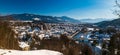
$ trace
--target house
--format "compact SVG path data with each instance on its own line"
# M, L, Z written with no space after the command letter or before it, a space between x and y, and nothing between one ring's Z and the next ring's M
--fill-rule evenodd
M30 46L24 42L19 42L19 47L22 48L23 51L28 51L30 48Z
M87 28L88 31L94 31L94 28Z
M41 41L45 36L45 34L41 34L37 36L40 38Z

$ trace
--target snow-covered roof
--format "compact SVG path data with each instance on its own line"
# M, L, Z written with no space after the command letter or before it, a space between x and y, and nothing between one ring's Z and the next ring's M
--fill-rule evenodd
M24 51L12 50L6 50L0 49L0 55L64 55L61 53L56 51L46 50L40 50L28 51Z
M86 28L89 30L93 31L95 29L93 28Z
M22 48L29 47L29 45L24 42L19 42L19 46Z
M83 34L81 37L82 38L84 38Z
M21 35L25 35L26 33L27 32L22 32Z
M97 48L102 49L102 47L100 46L96 46Z

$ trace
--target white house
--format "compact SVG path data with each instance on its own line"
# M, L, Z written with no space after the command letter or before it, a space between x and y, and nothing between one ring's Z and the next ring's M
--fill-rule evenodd
M38 37L42 40L45 36L45 34L42 34L38 35Z

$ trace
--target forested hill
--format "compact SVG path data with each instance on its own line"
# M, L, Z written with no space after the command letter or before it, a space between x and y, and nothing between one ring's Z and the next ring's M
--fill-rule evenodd
M111 21L105 21L97 23L94 23L100 27L104 27L111 26L119 27L120 25L120 18L116 19L115 19Z

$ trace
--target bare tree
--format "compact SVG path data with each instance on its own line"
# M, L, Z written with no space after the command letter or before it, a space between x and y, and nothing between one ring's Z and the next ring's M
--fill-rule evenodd
M114 5L115 9L113 13L114 14L118 16L119 18L120 16L120 5L119 0L115 0L116 5L115 6Z
M118 0L115 1L117 7L118 6L120 9L120 3L119 5Z

